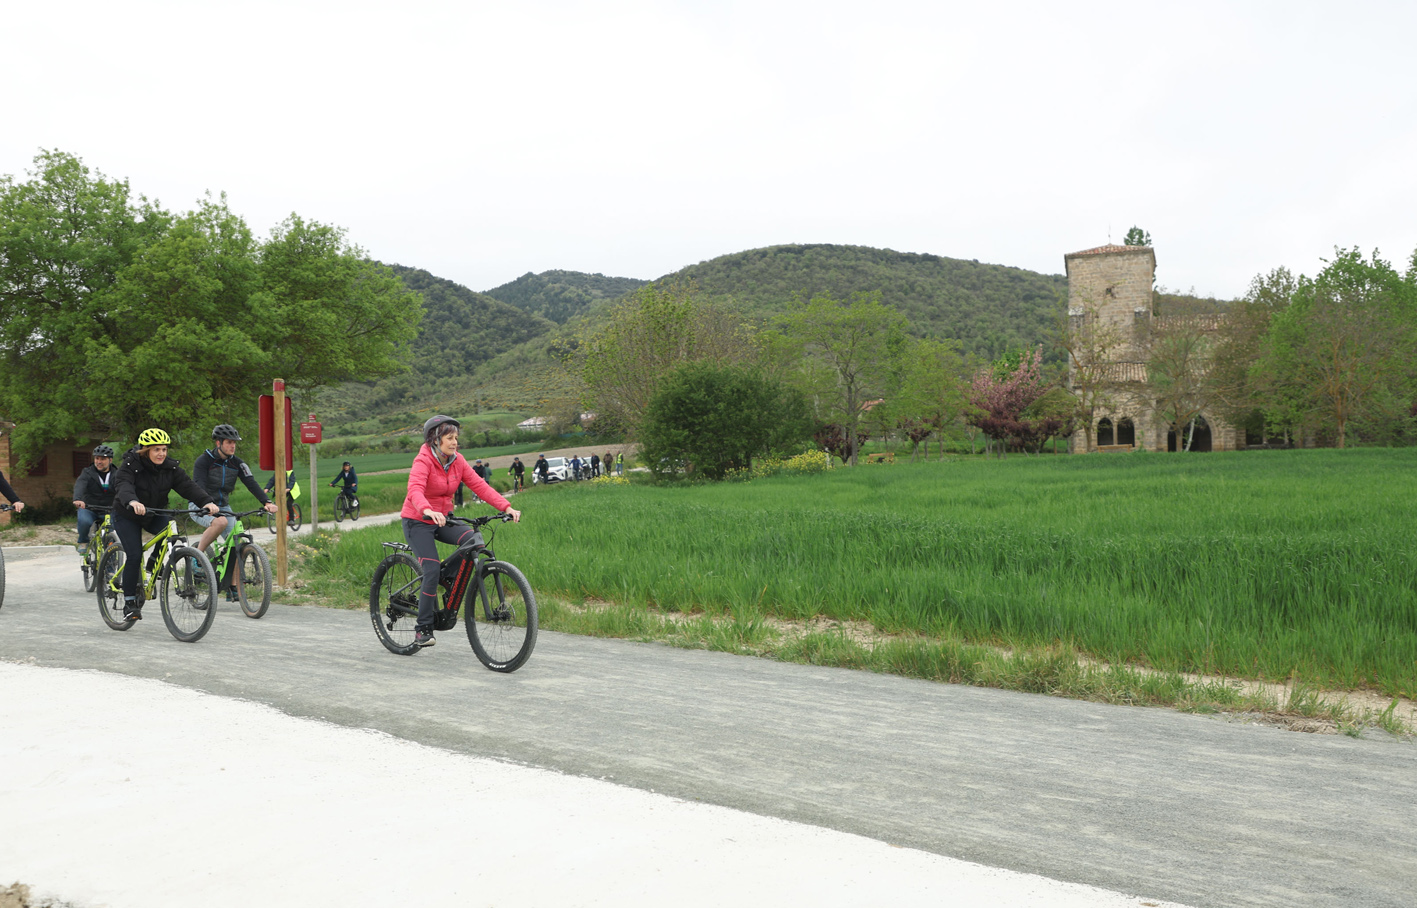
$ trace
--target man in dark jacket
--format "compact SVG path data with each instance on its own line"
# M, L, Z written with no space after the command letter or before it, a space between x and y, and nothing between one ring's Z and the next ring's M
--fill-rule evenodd
M97 511L110 509L115 491L113 484L115 475L112 465L114 451L108 444L101 444L92 451L93 464L85 467L76 480L73 492L73 503L77 510L77 527L78 539L76 549L82 555L89 544L90 532L94 524L102 518Z
M142 569L142 532L159 533L169 519L161 514L148 514L149 509L168 509L169 492L175 491L215 515L219 510L208 493L188 476L178 461L167 456L171 438L162 429L150 428L139 434L137 446L128 451L116 473L114 506L110 515L114 529L129 557L125 559L122 576L125 619L140 620L143 601L139 587Z
M190 507L194 521L205 528L197 547L204 552L219 533L228 538L235 523L234 509L230 506L230 497L237 481L241 481L267 512L273 513L278 509L261 488L248 464L235 454L237 442L241 440L239 433L232 425L223 424L215 427L212 433L213 447L200 454L194 463L192 479L206 491L221 510L215 518L197 512L195 506Z

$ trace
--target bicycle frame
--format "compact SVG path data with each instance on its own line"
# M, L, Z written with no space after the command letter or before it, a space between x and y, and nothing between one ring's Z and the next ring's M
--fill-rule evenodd
M218 574L218 582L221 583L232 566L232 559L236 557L240 549L238 542L254 545L254 540L246 529L242 518L259 513L265 513L264 508L240 513L223 512L232 518L233 524L230 533L218 535L211 543L209 556Z

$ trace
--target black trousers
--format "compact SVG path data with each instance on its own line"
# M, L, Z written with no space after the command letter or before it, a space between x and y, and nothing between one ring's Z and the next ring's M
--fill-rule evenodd
M412 547L422 575L416 630L431 631L438 606L437 598L440 563L436 542L440 541L460 546L476 535L476 531L466 526L447 525L438 527L431 523L405 517L402 521L405 539Z
M115 506L110 515L112 524L126 554L121 580L125 600L140 597L139 587L144 556L142 541L142 531L154 534L161 532L169 521L169 517L151 514L139 517L125 507Z

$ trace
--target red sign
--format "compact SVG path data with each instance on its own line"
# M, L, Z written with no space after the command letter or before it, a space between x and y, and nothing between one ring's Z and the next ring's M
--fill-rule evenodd
M259 399L258 414L259 460L259 469L273 471L275 467L275 414L274 395L261 395ZM284 426L285 438L286 470L294 469L293 442L291 423L292 401L287 397L285 401Z
M301 441L306 444L318 444L321 440L321 432L322 428L321 423L314 421L300 423L300 431Z

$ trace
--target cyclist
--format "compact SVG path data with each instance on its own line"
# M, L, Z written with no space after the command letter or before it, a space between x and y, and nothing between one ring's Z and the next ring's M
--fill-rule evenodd
M549 463L546 459L544 454L539 454L533 468L536 473L539 477L541 483L544 485L548 482L549 472Z
M525 465L520 461L519 457L515 457L509 469L514 478L514 491L521 491L524 487Z
M437 414L424 424L425 443L414 459L408 482L408 490L401 512L404 535L418 560L422 576L418 615L415 626L415 644L422 647L434 646L433 625L436 610L440 563L436 540L460 546L476 533L471 527L447 525L454 492L464 484L483 501L519 522L521 514L473 470L458 450L459 421L447 416Z
M78 541L75 549L82 555L88 545L91 528L99 519L94 508L107 509L111 507L114 496L112 461L114 457L113 448L106 444L101 444L92 450L93 463L82 470L74 485L73 503L77 510L77 527Z
M228 539L236 521L234 510L230 504L230 497L239 479L268 513L276 513L277 507L259 486L249 465L235 454L237 442L242 440L237 428L222 423L212 430L213 447L200 454L193 463L192 479L206 491L220 508L218 516L212 517L202 512L194 505L189 505L193 520L205 529L196 547L205 552L218 534ZM234 576L227 588L227 600L235 599Z
M17 495L1 473L0 474L0 495L4 495L7 501L11 503L15 512L22 512L25 506L23 502Z
M342 484L342 491L352 508L357 505L357 497L358 479L357 474L351 463L347 461L342 464L341 472L328 484L332 487L338 484Z
M169 492L175 491L213 515L218 513L218 507L209 494L184 471L176 459L168 457L169 435L161 429L149 428L140 433L137 446L127 452L115 475L115 505L110 513L111 523L128 556L125 561L122 574L125 619L140 620L143 602L140 581L142 566L142 532L157 533L163 530L168 518L148 513L148 509L167 509Z
M291 493L295 485L294 474L293 469L286 473L287 505L287 515L293 513L295 500ZM276 475L273 473L264 486L264 491L268 493L273 493L275 484Z

